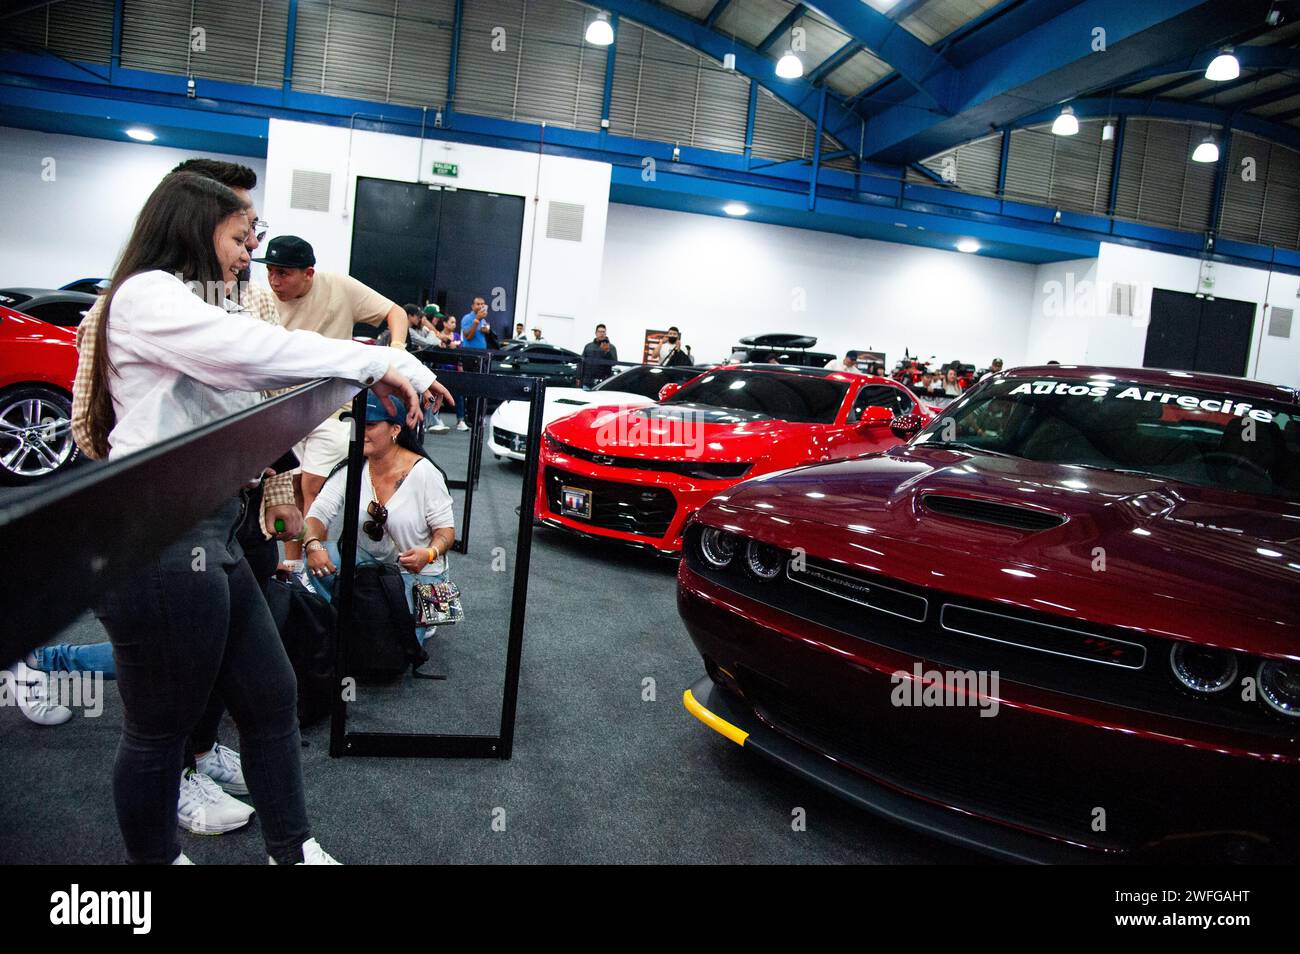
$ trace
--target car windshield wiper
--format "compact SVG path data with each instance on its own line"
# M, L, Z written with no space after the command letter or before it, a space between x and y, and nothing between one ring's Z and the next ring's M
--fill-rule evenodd
M935 447L966 450L981 454L985 454L1004 458L1025 459L1017 455L1002 451L998 451L959 441L940 441L927 441L921 442L914 446Z

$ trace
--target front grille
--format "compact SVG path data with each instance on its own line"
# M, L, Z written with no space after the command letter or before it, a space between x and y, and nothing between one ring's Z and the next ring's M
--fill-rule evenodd
M670 473L701 479L742 479L752 466L752 462L718 463L700 460L692 461L670 461L625 457L584 450L549 437L556 450L572 457L604 466Z
M493 427L493 439L497 444L517 453L524 453L527 447L527 440L526 435L519 434L497 427Z
M1060 515L1018 506L946 495L932 494L922 494L921 501L924 507L932 512L943 516L1033 532L1054 528L1065 523L1066 518Z
M570 519L602 528L651 537L661 537L666 534L676 512L676 500L668 489L590 478L547 466L545 473L545 486L549 509ZM591 518L562 513L563 487L587 490L591 495Z

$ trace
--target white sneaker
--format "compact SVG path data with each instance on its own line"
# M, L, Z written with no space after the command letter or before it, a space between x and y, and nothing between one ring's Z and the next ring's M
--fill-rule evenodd
M239 754L231 749L218 743L207 755L196 759L196 771L212 779L227 793L233 795L245 795L250 793L244 778Z
M7 670L0 672L0 676L9 682L19 709L30 721L43 726L53 726L65 723L73 716L70 708L50 702L49 674L35 669L20 661L15 663Z
M193 866L194 864L182 851L171 864L174 865L188 865Z
M438 417L432 426L428 428L429 433L438 434L444 434L449 432L449 427Z
M303 861L295 864L302 865L337 865L341 864L321 848L315 838L307 840L302 846ZM268 856L269 865L278 865L273 857Z
M196 834L221 834L236 830L247 825L254 812L252 807L226 794L211 778L187 768L182 775L179 794L178 813L178 826Z
M463 420L458 421L456 429L458 431L467 431L470 429Z

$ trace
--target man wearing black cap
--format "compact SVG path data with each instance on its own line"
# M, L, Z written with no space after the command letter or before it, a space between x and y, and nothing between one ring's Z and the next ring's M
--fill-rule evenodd
M857 365L858 353L856 350L849 350L842 360L833 359L825 365L825 369L847 373L862 373Z
M405 350L410 324L403 308L349 275L315 270L316 259L311 244L296 235L277 236L268 243L265 257L252 260L266 265L269 283L278 301L280 323L289 330L307 329L328 337L346 340L353 336L353 324L388 325L390 346ZM294 450L301 464L296 487L301 513L306 513L335 465L347 456L351 427L339 420L337 413L312 431ZM295 541L285 544L287 559L299 559L300 551Z

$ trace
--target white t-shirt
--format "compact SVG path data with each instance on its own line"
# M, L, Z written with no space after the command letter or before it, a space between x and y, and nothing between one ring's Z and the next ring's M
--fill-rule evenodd
M388 517L383 538L379 541L372 540L361 528L370 518L366 511L371 502L376 499L368 465L363 470L358 528L358 548L378 562L396 565L401 551L432 546L433 530L454 527L453 501L442 475L429 460L422 458L414 464L401 485L387 502ZM328 479L310 508L308 517L317 519L330 530L342 530L341 512L345 501L346 473L345 467ZM436 561L421 570L421 574L436 575L446 570L446 556L441 554Z

